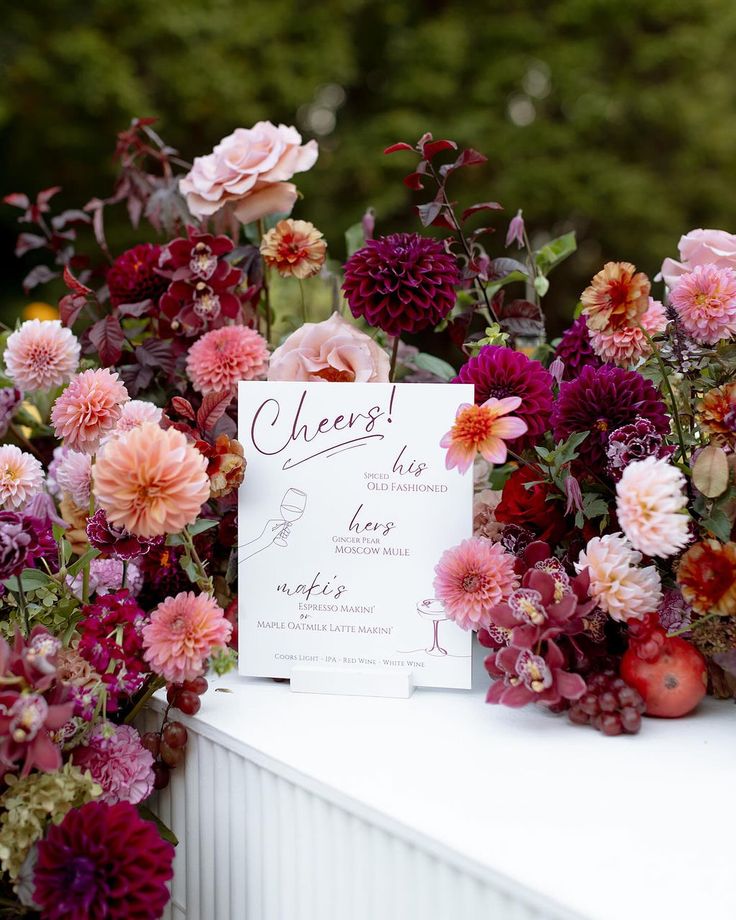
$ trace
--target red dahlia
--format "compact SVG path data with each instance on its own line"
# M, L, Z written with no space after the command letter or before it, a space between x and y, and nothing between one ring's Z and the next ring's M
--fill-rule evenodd
M364 317L368 323L392 336L415 333L436 325L448 315L456 301L455 287L461 280L457 263L441 242L415 234L399 233L366 242L366 246L353 254L346 264L343 291L355 318Z
M162 840L154 824L140 818L136 809L127 802L110 806L99 802L90 802L80 808L69 811L59 825L52 825L38 845L38 858L34 875L35 889L33 897L46 920L104 920L155 920L160 917L169 898L166 882L172 877L173 846Z
M117 307L123 304L139 303L149 298L156 307L159 298L168 287L169 281L157 273L161 249L158 245L145 243L123 252L114 262L107 274L107 281L112 305Z

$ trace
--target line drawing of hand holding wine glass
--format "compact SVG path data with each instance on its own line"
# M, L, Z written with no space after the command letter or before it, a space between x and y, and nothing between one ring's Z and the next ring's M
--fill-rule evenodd
M239 560L241 563L266 549L274 544L281 547L287 547L292 524L303 516L306 506L307 494L299 489L289 488L285 492L280 504L280 518L268 520L257 537L241 546L240 549L244 551Z

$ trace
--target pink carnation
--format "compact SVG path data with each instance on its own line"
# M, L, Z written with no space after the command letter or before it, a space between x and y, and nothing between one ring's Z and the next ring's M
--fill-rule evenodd
M443 603L446 615L465 629L488 626L491 621L489 615L490 609L510 595L519 583L514 571L514 557L505 551L501 545L481 538L471 538L444 552L435 569L434 589L436 598Z
M78 507L86 510L89 506L91 482L91 455L73 450L66 450L59 461L56 469L55 478L56 483L62 492L67 494Z
M154 671L172 683L178 683L195 678L203 672L206 660L216 648L225 645L230 638L232 627L223 610L211 595L182 592L173 597L167 598L152 612L150 622L143 628L143 636L146 660Z
M651 348L643 331L638 327L624 325L612 330L589 330L590 343L596 355L606 362L627 368L637 364L641 359L651 354ZM640 318L642 328L652 337L664 331L668 322L662 303L650 297L648 310Z
M45 321L34 319L26 322L9 336L4 357L8 374L17 386L25 391L47 390L60 386L68 382L77 370L80 352L80 344L70 329L63 327L59 320Z
M116 373L104 368L95 370L88 370L76 376L54 404L51 415L51 420L57 437L64 440L67 445L73 449L92 454L97 450L103 437L115 428L121 416L122 406L129 398L128 392Z
M41 491L43 484L43 469L41 463L29 453L24 452L14 445L1 445L0 450L0 509L5 510L17 511L25 507L31 499Z
M264 374L267 368L268 350L266 340L255 331L245 326L227 326L207 332L191 346L187 357L186 370L194 388L204 394L215 392L236 392L238 381L252 380Z
M132 726L126 725L115 726L107 722L95 730L86 744L75 749L72 756L73 762L83 770L89 770L95 782L101 786L103 791L100 801L112 805L122 801L135 805L145 800L153 790L153 755L142 746L138 732Z
M733 269L720 267L713 264L699 265L692 271L682 276L671 293L671 301L687 334L700 344L713 345L724 339L728 339L736 333L736 273Z

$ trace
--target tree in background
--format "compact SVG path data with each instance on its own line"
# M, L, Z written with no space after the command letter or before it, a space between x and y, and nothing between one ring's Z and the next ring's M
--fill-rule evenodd
M111 183L114 134L135 115L159 115L162 134L188 158L207 151L232 128L265 118L297 124L305 135L319 138L322 154L315 169L300 183L307 202L300 208L327 234L334 257L344 256L343 230L359 218L367 204L376 207L380 232L407 224L410 193L400 183L406 164L381 156L381 149L398 139L412 141L426 130L473 145L490 156L490 165L458 181L457 196L492 197L506 205L508 218L521 206L532 233L577 231L581 247L559 273L547 304L558 326L569 318L580 291L604 258L625 258L654 274L662 252L673 252L679 235L694 226L736 227L736 119L734 109L736 8L730 0L469 0L329 0L306 7L298 0L272 0L267 4L234 0L87 0L38 0L31 9L15 3L5 11L0 47L0 173L4 192L63 184L64 205L79 205ZM8 209L0 213L6 319L19 307L20 270L13 260L14 214Z

